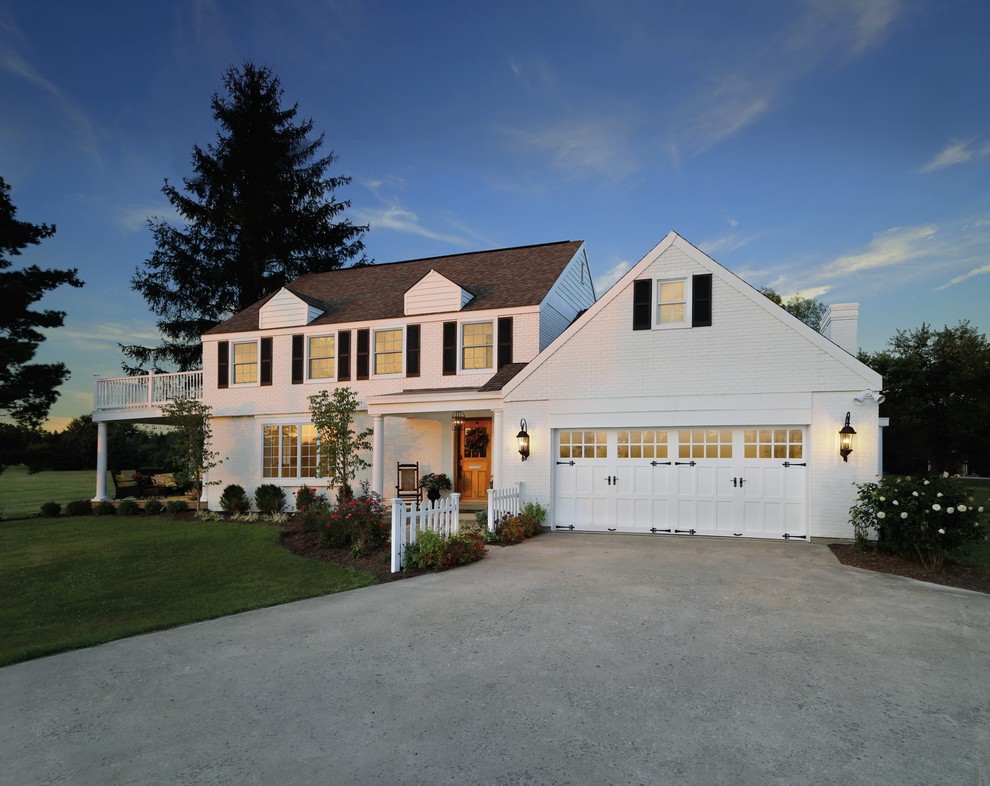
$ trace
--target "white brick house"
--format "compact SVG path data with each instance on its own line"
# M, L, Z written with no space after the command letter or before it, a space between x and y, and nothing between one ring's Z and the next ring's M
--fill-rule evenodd
M349 269L305 276L203 335L202 399L213 408L215 448L224 459L206 493L214 508L224 485L237 482L250 491L262 483L281 483L289 492L304 484L317 485L315 434L309 422L308 396L319 390L348 384L363 402L358 425L374 428L371 488L392 497L397 463L418 462L421 472L444 472L453 478L466 505L483 503L488 487L523 482L525 497L549 504L552 528L771 537L851 536L847 513L855 494L853 485L876 475L879 434L876 399L861 394L881 389L881 377L854 358L856 306L833 307L822 324L843 347L806 326L674 233L670 233L597 302L583 243L560 243ZM857 434L852 454L839 456L839 435L847 410ZM523 462L514 439L524 419L531 455ZM100 407L99 386L95 421L123 416L113 405ZM463 428L451 428L454 413L464 413Z

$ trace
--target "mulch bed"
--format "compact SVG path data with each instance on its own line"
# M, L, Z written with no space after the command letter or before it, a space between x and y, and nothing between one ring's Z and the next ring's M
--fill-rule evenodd
M852 544L830 544L829 548L842 564L948 586L981 592L990 594L990 573L972 565L948 559L944 561L941 571L936 573L925 569L920 563L904 557L880 553L871 548L857 550Z
M373 574L381 582L386 582L410 578L430 572L418 569L407 569L395 573L391 573L391 554L388 545L363 557L355 559L350 557L350 547L332 548L319 545L316 533L300 531L295 521L291 520L283 524L282 545L291 552L305 558L342 565Z

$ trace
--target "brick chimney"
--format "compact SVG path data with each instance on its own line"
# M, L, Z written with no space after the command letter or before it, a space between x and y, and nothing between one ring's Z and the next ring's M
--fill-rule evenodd
M859 303L829 305L820 323L819 332L834 343L854 355L858 353L858 327Z

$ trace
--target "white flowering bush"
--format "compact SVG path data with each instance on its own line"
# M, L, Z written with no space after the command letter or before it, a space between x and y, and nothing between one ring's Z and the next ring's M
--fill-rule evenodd
M875 482L858 484L859 498L850 511L857 546L864 547L869 540L876 540L879 550L919 559L928 570L939 570L947 552L973 540L986 538L982 520L984 509L976 506L960 478L945 474L922 477L884 477Z

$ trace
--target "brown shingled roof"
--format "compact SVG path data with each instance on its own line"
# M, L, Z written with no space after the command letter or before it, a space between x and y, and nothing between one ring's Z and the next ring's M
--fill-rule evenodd
M475 296L461 310L466 311L507 308L539 304L582 244L580 240L553 243L349 268L323 273L307 274L289 283L286 288L307 302L326 312L311 323L315 325L390 319L404 317L404 293L433 269ZM259 310L272 297L273 293L211 329L206 334L215 334L257 330Z

